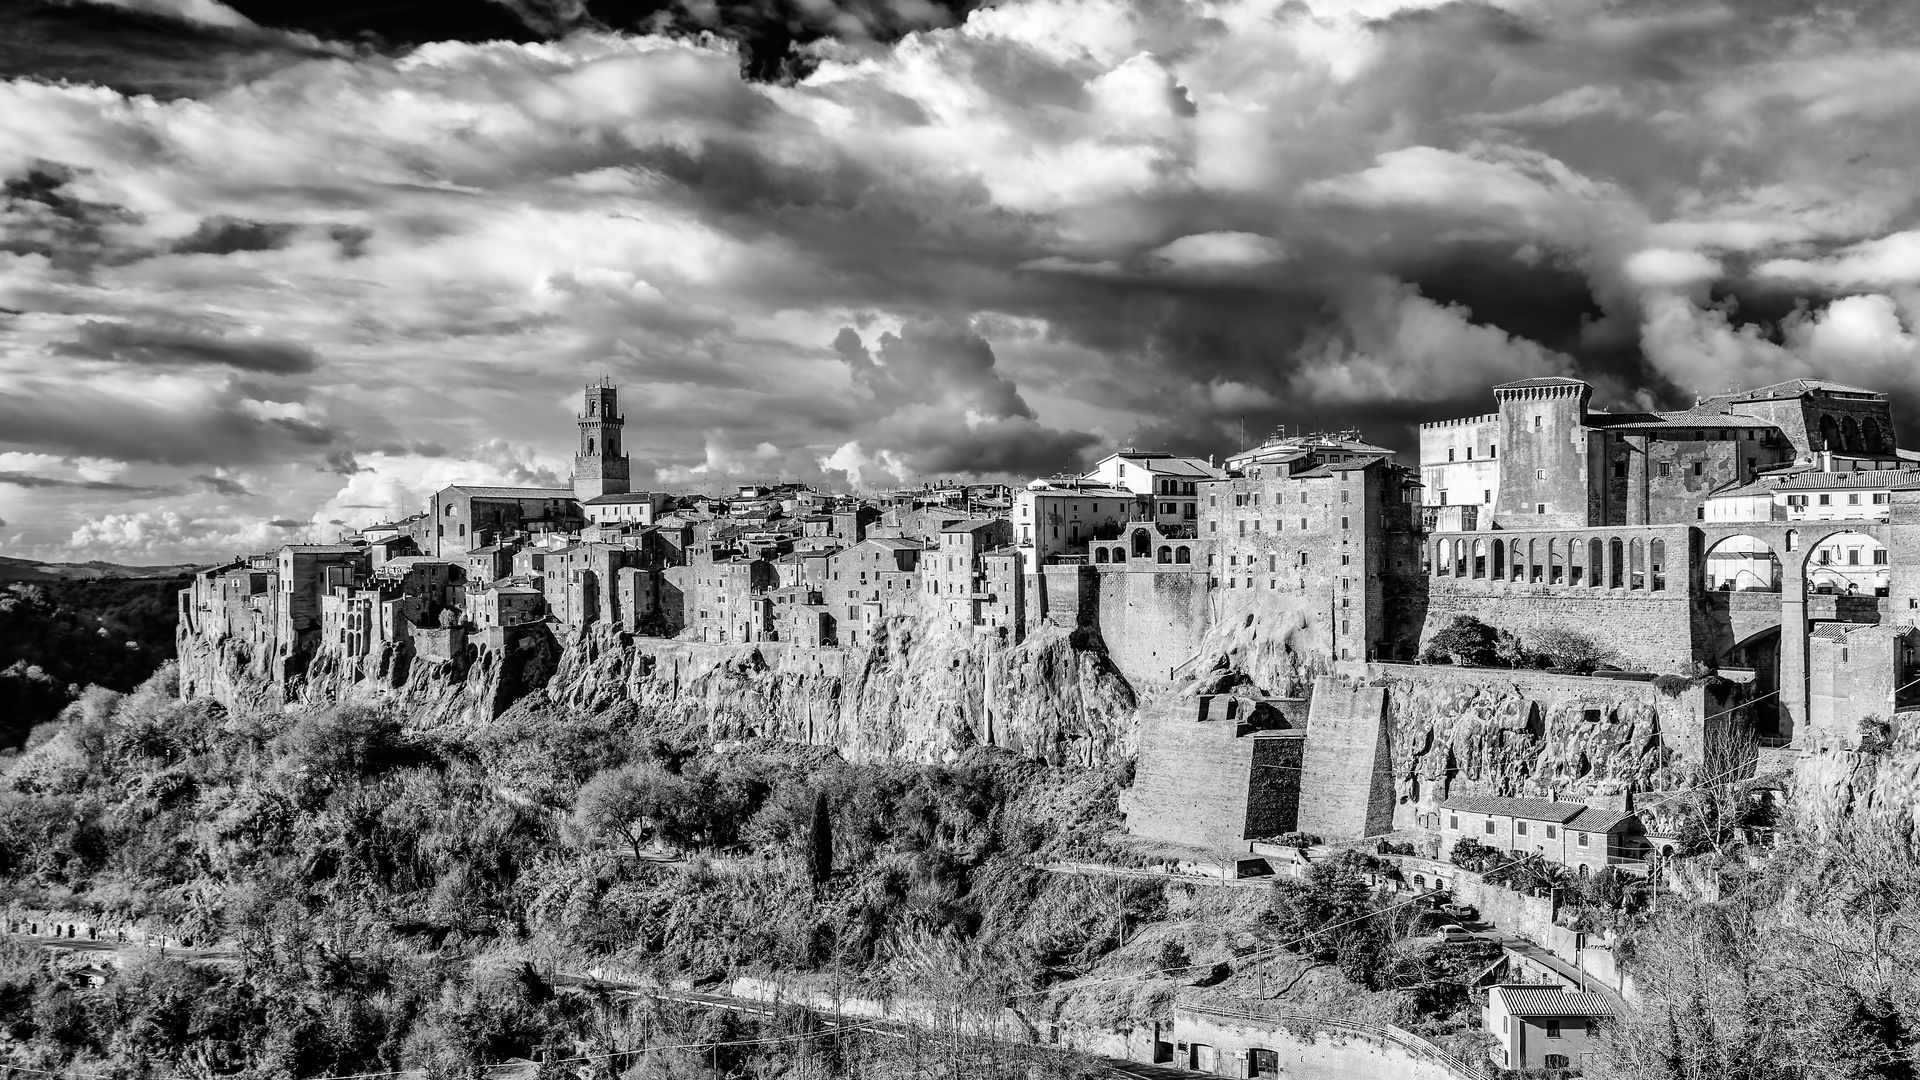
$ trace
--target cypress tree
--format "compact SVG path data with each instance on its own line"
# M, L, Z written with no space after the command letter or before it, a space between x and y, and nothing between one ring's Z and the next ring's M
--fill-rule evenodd
M816 886L824 883L831 875L833 867L830 812L828 798L825 791L817 792L812 815L809 838L809 852L812 880Z

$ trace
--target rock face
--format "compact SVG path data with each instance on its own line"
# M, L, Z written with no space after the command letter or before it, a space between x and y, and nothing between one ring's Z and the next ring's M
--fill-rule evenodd
M1719 758L1738 749L1739 732L1705 723L1707 692L1698 686L1670 695L1647 683L1537 672L1440 668L1387 669L1387 715L1397 799L1401 804L1466 794L1569 799L1614 806L1629 792L1679 787L1714 769Z
M1043 625L1018 644L943 630L928 621L905 617L891 621L869 647L812 649L777 644L715 645L634 636L594 626L561 644L542 627L513 632L498 647L471 647L447 659L424 658L406 641L388 644L372 655L352 658L322 646L299 672L275 677L276 656L258 654L239 638L182 639L182 694L212 696L235 708L276 708L288 703L375 699L396 705L422 727L485 722L531 693L540 692L553 704L597 713L628 702L657 721L716 741L757 736L831 746L853 759L949 760L972 746L992 745L1059 764L1105 765L1132 755L1136 740L1135 693L1091 635Z
M711 741L757 736L831 746L852 759L948 760L972 746L995 745L1051 762L1101 765L1129 756L1134 747L1134 692L1096 645L1058 628L1042 627L1017 646L961 634L944 634L915 619L895 619L864 649L808 649L769 643L724 646L638 638L594 628L568 647L546 693L557 704L598 712L625 700L677 728L702 729Z

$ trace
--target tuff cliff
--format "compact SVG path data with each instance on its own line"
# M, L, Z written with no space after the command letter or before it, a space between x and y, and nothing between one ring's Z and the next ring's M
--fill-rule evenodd
M233 707L272 708L286 702L378 700L399 706L422 728L486 722L521 701L598 712L628 703L660 723L714 742L756 736L830 746L855 759L947 760L977 745L1000 746L1047 762L1106 765L1133 754L1136 739L1134 691L1092 634L1042 625L1017 644L942 628L927 618L891 619L871 645L855 649L794 647L777 643L722 645L638 637L595 625L559 643L542 627L510 635L501 647L456 649L444 658L422 653L409 641L387 643L368 656L352 657L322 646L300 670L275 678L279 657L235 635L215 640L183 636L180 650L183 694L212 696Z

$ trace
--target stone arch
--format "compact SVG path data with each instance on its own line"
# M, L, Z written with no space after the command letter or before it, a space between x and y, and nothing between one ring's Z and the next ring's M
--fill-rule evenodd
M1547 580L1549 584L1557 585L1565 583L1565 568L1560 540L1555 538L1547 540Z
M1628 553L1628 588L1634 590L1645 590L1647 585L1644 541L1636 536L1630 543Z
M595 454L595 439L589 435L586 442L586 456L592 456Z
M1784 536L1784 550L1788 552L1796 551L1798 549L1799 531L1789 529Z
M1163 564L1172 564L1172 551L1171 547L1163 545L1158 549L1156 562Z
M1471 554L1472 561L1471 566L1472 571L1471 576L1476 579L1482 579L1488 576L1488 565L1487 546L1484 540L1476 538L1472 541Z
M1588 586L1599 587L1604 583L1604 545L1600 537L1592 537L1587 540L1588 576Z
M1441 577L1448 576L1450 568L1449 561L1450 541L1442 539L1434 542L1430 552L1432 576Z
M1888 594L1890 584L1890 557L1885 546L1871 534L1843 529L1828 534L1809 544L1805 564L1805 586L1809 593L1873 596Z
M1780 592L1782 579L1781 561L1764 539L1748 534L1735 534L1721 539L1708 548L1704 560L1706 589L1737 592L1744 591Z
M1650 587L1652 591L1664 591L1666 587L1665 570L1666 545L1664 539L1653 539L1648 546L1648 563Z
M1838 424L1831 415L1823 415L1819 422L1819 434L1820 444L1816 449L1827 450L1838 449L1840 441L1840 429Z
M1507 544L1496 539L1491 546L1492 563L1489 569L1490 578L1496 580L1505 580L1507 575L1506 558Z
M1137 558L1146 558L1151 556L1151 538L1147 530L1143 528L1134 530L1131 539L1132 550L1131 555Z
M1097 564L1105 564L1110 561L1107 547L1102 546L1098 546L1094 548L1094 562Z
M1618 589L1624 587L1624 545L1622 539L1616 536L1609 539L1606 546L1606 588Z
M1180 545L1175 550L1175 563L1178 565L1184 565L1191 564L1192 560L1191 548L1186 545Z
M1843 448L1849 452L1857 453L1862 451L1862 435L1861 428L1855 417L1847 416L1842 423L1841 428Z
M1111 548L1111 562L1115 564L1123 563L1127 561L1128 557L1126 549L1123 545L1116 545Z
M1886 452L1886 446L1881 426L1875 418L1869 417L1861 422L1861 437L1863 450L1868 453L1875 454Z

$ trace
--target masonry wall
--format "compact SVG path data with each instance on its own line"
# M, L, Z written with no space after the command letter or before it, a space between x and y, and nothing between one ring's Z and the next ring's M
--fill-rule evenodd
M1156 707L1143 707L1140 712L1140 743L1134 783L1126 798L1127 829L1134 835L1197 848L1244 850L1251 766L1255 758L1255 745L1268 739L1236 738L1237 721L1226 719L1197 720L1192 698L1176 698ZM1262 789L1263 798L1273 794Z
M1420 888L1449 888L1457 902L1478 908L1481 918L1505 931L1539 943L1549 942L1558 928L1553 924L1556 907L1551 897L1529 895L1486 882L1481 875L1445 861L1408 856L1389 856L1400 868L1404 879L1411 887L1419 877Z
M1251 736L1252 750L1247 786L1245 838L1277 837L1297 830L1304 765L1305 739L1298 733L1270 733Z
M1299 831L1321 835L1329 840L1343 840L1386 833L1393 830L1394 784L1386 724L1386 690L1382 687L1324 675L1315 681L1307 729L1299 822Z
M1195 567L1191 571L1139 572L1123 570L1097 571L1095 598L1098 630L1116 667L1135 688L1170 682L1173 670L1197 654L1208 619L1208 591L1203 567Z
M1599 588L1538 586L1445 578L1430 579L1420 643L1422 647L1457 617L1467 615L1528 641L1545 630L1569 630L1584 634L1616 650L1624 667L1634 670L1680 673L1687 671L1693 660L1693 605L1684 590L1676 589L1663 593Z
M1155 1033L1157 1040L1171 1044L1171 1066L1226 1077L1248 1077L1251 1050L1270 1050L1275 1056L1278 1076L1322 1080L1461 1080L1469 1074L1450 1065L1411 1036L1395 1037L1386 1029L1303 1017L1261 1020L1213 1011L1199 1005L1177 1005L1171 1022ZM1212 1068L1202 1068L1209 1056ZM1195 1046L1209 1048L1210 1055Z

